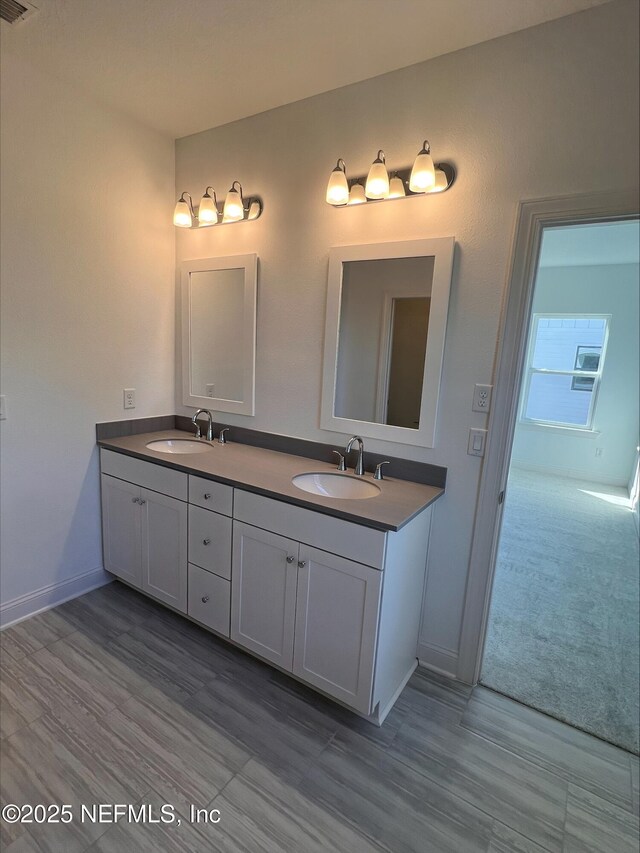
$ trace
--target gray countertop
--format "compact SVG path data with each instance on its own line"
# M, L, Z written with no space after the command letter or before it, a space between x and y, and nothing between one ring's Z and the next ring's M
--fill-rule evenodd
M367 499L338 499L307 493L294 486L291 481L297 475L310 472L336 472L336 465L307 458L232 442L223 445L213 443L209 452L196 454L171 455L151 450L145 445L154 440L191 438L182 431L166 430L98 441L100 447L129 455L188 473L204 477L380 530L396 531L440 497L445 491L441 488L388 477L376 483L381 488L380 495ZM371 473L364 476L372 482Z

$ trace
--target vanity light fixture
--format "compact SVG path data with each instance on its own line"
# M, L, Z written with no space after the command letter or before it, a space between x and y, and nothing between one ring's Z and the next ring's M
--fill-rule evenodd
M339 158L335 167L330 176L326 193L326 202L333 205L345 205L349 200L349 189L346 177L346 166L343 159Z
M351 205L366 203L367 200L364 186L360 182L356 182L350 187L348 204Z
M239 181L234 181L226 196L223 212L223 222L235 222L244 219L244 208L242 196L242 187ZM239 189L236 189L236 184Z
M371 165L368 175L365 187L365 193L368 199L378 200L387 198L389 195L389 176L387 171L384 151L379 150L376 158Z
M174 211L173 222L175 226L188 228L192 227L193 221L195 214L191 195L187 192L184 192L176 204Z
M429 142L425 140L422 148L416 157L411 172L409 184L409 189L415 193L420 193L428 191L435 185L435 170L433 160L431 156Z
M212 186L208 186L205 191L200 201L198 212L199 227L207 226L217 224L219 216L216 193Z
M395 172L389 183L389 191L388 198L398 198L406 196L405 186L403 180Z
M227 195L223 206L218 204L216 192L212 186L207 186L200 200L199 207L195 210L191 195L187 192L183 192L175 206L173 222L177 227L191 228L195 226L199 228L208 227L219 224L227 224L258 219L262 213L263 207L261 199L255 196L248 198L243 198L242 187L239 181L234 181Z
M456 173L454 166L446 162L434 163L429 142L425 140L411 168L407 167L391 171L391 179L387 170L385 154L383 150L379 150L366 178L359 176L352 179L347 178L345 161L340 158L330 176L326 194L326 202L334 206L353 206L373 201L394 200L447 191L455 181Z

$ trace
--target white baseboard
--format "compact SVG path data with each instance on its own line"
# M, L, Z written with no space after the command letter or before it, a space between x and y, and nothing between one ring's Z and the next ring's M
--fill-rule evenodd
M607 475L605 472L600 473L589 470L584 470L545 465L540 465L518 460L512 460L512 467L519 469L542 474L548 474L565 478L581 480L607 485L627 487L627 479L624 477L616 477Z
M438 646L434 644L422 642L418 644L417 653L419 665L450 678L457 678L458 659L458 655L455 651Z
M43 611L47 610L99 587L111 582L113 578L101 566L60 582L54 583L0 604L0 629L5 628Z

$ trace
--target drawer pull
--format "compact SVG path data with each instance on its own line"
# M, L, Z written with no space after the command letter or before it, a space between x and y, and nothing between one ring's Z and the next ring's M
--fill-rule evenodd
M206 538L204 539L203 540L203 545L208 545L211 543L211 539L210 538Z
M204 595L201 599L202 603L206 603L209 601L209 597L208 595Z
M303 568L306 566L307 562L306 560L302 560L298 562L298 566L299 568Z
M290 564L294 562L294 556L288 555L286 558L286 562Z
M211 493L204 493L203 497L204 497L205 500L207 500L211 499L212 495Z

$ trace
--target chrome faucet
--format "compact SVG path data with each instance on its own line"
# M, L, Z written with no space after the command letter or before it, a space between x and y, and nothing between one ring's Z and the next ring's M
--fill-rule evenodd
M354 469L354 473L359 476L364 475L364 446L363 439L359 436L353 435L347 444L345 453L348 455L352 448L354 442L358 442L358 454L356 464Z
M201 439L201 433L200 426L197 420L201 414L205 414L208 418L207 437L207 441L213 441L213 418L211 413L209 410L199 409L192 418L192 422L196 429L195 439Z

